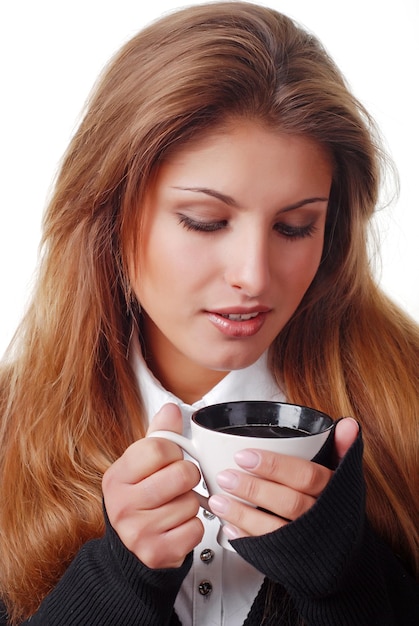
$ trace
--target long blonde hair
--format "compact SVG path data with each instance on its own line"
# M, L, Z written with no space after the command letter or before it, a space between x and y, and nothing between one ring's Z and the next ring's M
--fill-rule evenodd
M367 226L377 204L381 166L381 154L370 117L348 90L343 78L317 39L274 10L243 2L226 2L192 7L172 14L150 25L125 45L103 73L86 108L85 116L65 155L44 220L39 273L31 303L2 366L0 377L0 463L1 471L0 532L0 589L13 622L31 615L57 581L84 542L103 533L101 478L105 470L144 429L142 403L127 357L133 317L140 319L128 280L129 259L141 241L141 203L151 177L165 154L234 115L261 120L270 128L310 136L331 151L335 166L322 264L301 305L271 349L271 364L278 378L285 381L288 399L315 406L335 416L353 414L362 424L366 442L365 469L368 486L368 512L376 529L409 566L415 567L419 535L416 528L418 500L411 480L417 470L417 434L419 333L415 325L383 295L372 280L367 253Z

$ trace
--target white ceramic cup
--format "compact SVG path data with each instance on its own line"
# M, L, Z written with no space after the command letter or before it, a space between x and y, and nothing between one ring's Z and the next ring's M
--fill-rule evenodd
M286 403L263 401L241 401L211 405L197 411L191 417L191 439L170 431L153 431L149 436L168 439L176 443L194 459L198 462L209 495L223 492L216 482L217 474L226 469L239 469L234 460L235 453L246 448L255 448L276 452L309 460L313 459L323 446L332 431L334 422L328 415L311 408ZM222 547L235 551L220 528L218 535L218 541ZM197 493L202 507L208 508L207 498ZM233 429L234 435L227 431Z

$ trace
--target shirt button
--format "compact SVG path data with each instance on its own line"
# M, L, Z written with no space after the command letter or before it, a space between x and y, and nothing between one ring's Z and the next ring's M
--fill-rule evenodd
M213 587L210 581L204 580L198 585L198 590L201 595L206 596L212 593Z
M201 552L200 557L201 561L208 564L209 563L213 560L215 553L214 555L214 551L209 548L206 548Z
M209 511L204 509L203 514L205 518L209 520L213 520L215 517L215 515Z

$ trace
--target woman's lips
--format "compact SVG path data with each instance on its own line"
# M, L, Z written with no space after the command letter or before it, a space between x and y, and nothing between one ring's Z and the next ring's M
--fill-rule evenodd
M268 311L264 310L265 311L258 311L242 313L231 313L207 312L208 320L219 330L226 336L238 338L249 337L257 334L265 322Z

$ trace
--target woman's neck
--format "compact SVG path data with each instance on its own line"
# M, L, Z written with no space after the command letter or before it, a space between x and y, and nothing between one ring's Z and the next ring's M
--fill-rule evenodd
M187 404L192 404L199 400L225 377L230 372L215 370L203 367L191 360L181 352L159 332L155 333L148 323L147 328L143 328L143 338L142 345L143 355L149 369L166 390L170 392Z

